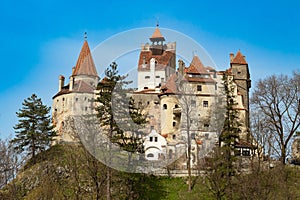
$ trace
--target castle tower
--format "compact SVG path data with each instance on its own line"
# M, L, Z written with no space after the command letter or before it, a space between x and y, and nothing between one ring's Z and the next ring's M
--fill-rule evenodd
M250 128L249 125L249 90L251 87L250 73L249 72L248 64L245 59L245 57L239 50L235 56L232 52L230 55L230 66L234 80L234 81L237 85L237 89L239 94L242 95L242 103L246 110L245 117L245 124L248 129Z
M138 64L138 90L140 91L146 89L152 89L159 88L163 82L164 84L168 78L175 72L176 64L176 42L164 44L165 39L160 30L157 26L153 34L149 39L151 43L142 44Z
M72 142L76 141L77 136L73 133L72 128L72 116L79 116L94 113L94 92L97 86L99 79L97 72L90 50L89 46L87 41L85 40L81 49L76 65L72 70L72 74L69 80L69 84L65 85L65 80L64 76L60 75L59 78L59 89L58 93L53 96L53 104L52 108L53 124L57 133L56 143L61 141L66 142Z

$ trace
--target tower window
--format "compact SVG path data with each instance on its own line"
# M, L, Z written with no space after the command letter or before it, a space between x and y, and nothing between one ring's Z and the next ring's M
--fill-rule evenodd
M203 101L203 107L208 107L208 101Z
M167 104L163 104L163 109L166 110L167 108Z
M154 141L153 140L153 137L150 137L150 142Z
M173 122L173 127L177 126L176 125L176 122Z
M197 85L197 91L202 91L202 85Z
M176 135L175 134L172 136L173 140L177 139L176 138Z
M158 141L158 137L153 138L156 139L153 141L157 142Z

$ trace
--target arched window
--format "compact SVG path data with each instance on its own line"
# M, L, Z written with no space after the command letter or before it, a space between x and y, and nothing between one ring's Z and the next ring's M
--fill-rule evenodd
M154 154L152 153L150 153L146 156L149 157L154 157Z
M167 104L163 104L163 109L166 110L167 108Z

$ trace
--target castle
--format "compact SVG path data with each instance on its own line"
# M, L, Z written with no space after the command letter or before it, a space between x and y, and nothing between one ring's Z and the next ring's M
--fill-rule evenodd
M249 68L245 58L239 50L235 55L231 53L229 59L229 67L224 71L217 71L213 68L204 65L196 54L187 68L182 60L176 61L176 42L165 43L165 38L157 26L149 42L141 46L137 69L138 73L138 89L133 93L133 97L139 106L143 107L149 123L146 128L148 134L144 138L145 158L149 160L158 160L167 157L172 158L181 151L186 149L187 133L191 138L192 164L196 164L198 156L205 156L218 141L218 135L221 131L218 123L225 118L216 119L215 109L221 103L220 98L224 92L223 77L226 73L231 82L236 103L235 109L239 111L239 119L242 124L240 138L235 145L236 155L247 156L253 155L250 139L249 120L249 91L251 84ZM76 65L73 69L67 85L63 76L59 76L59 91L53 98L52 112L54 125L58 135L55 142L69 142L76 141L76 135L70 130L63 129L71 116L95 113L94 104L96 89L99 78L87 40L85 40L79 55Z

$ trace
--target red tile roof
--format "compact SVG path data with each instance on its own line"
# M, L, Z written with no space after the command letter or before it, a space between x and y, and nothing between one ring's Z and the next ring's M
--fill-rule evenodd
M209 74L209 73L202 63L197 55L196 54L193 58L193 59L189 67L187 68L186 69L186 73L191 74Z
M79 55L76 65L75 69L72 75L76 76L77 75L83 75L98 76L94 62L91 54L89 46L87 41L85 40Z
M55 96L54 94L53 99L58 96L65 94L74 93L93 93L95 88L91 85L85 82L86 81L78 80L77 82L76 80L73 86L73 90L70 91L69 88L70 86L68 85L64 86L61 91L59 91Z
M239 51L241 50L239 50L236 55L231 61L230 63L233 64L248 64L245 59L244 55Z
M138 65L138 71L149 71L150 69L150 59L154 57L157 62L156 66L156 70L163 70L169 63L174 56L175 58L175 52L173 51L164 51L162 55L154 55L153 56L152 51L141 51L140 54ZM146 63L144 67L143 66L144 59L147 64Z
M166 82L161 88L163 94L174 94L178 92L176 82L178 78L177 74L175 73L176 74L172 74L168 79Z

